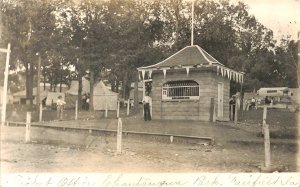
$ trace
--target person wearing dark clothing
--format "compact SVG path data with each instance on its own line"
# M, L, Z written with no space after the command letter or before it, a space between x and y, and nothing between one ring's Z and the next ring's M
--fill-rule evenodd
M270 98L267 96L265 98L265 104L269 105L271 102Z
M235 113L236 98L234 94L230 99L229 102L229 104L230 118L233 122L234 121Z
M82 109L85 110L86 110L87 106L86 108L87 105L86 101L87 99L87 97L85 93L82 97Z

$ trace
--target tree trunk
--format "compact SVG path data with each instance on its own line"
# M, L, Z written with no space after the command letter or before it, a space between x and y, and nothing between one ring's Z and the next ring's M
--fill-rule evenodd
M44 92L46 89L46 66L44 66L43 73L44 81L43 79L44 87Z
M51 80L50 78L50 90L52 93L53 89L52 91L53 87L52 78Z
M29 91L30 103L32 106L33 102L33 89L34 75L34 69L32 61L30 64L30 68L29 81Z
M127 94L127 89L128 77L128 73L126 70L125 76L122 82L122 89L123 93L122 91L122 97L126 100L127 99L126 94L127 96L126 92Z
M94 71L91 67L90 72L90 91L89 106L89 111L94 111L93 99L94 93Z
M60 81L60 94L62 92L62 88L63 76L63 67L61 64L61 68Z
M82 96L82 79L83 75L81 71L79 70L78 69L79 74L78 72L78 95L77 93L78 97L77 96L78 104L79 107L77 108L82 109L82 98L81 100Z
M119 93L119 82L120 81L116 80L116 85L115 83L116 88L116 92Z
M126 88L125 97L127 99L129 99L130 95L131 85L131 81L129 80L127 80Z
M126 101L126 85L127 83L126 82L128 81L124 80L122 82L122 99L123 97Z
M139 76L137 72L135 77L134 92L134 111L137 112L138 112L138 103L139 105L138 96L138 83L139 77L138 79Z
M40 83L41 69L40 71L41 67L41 56L39 53L38 60L37 75L37 88L36 103L36 110L39 111L40 99Z
M63 79L61 74L60 87L60 92L62 92L62 79Z
M112 81L111 84L111 89L114 93L115 91L115 83L114 85L115 81Z
M115 87L115 79L111 77L110 78L111 90L114 92L116 92Z
M29 93L30 95L29 90L29 63L27 63L25 64L26 78L26 99L29 98Z
M31 106L33 103L33 66L32 62L26 64L26 99L29 99L30 101Z

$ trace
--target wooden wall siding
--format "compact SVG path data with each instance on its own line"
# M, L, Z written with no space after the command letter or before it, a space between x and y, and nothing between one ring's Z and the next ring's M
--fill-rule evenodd
M223 117L221 118L216 118L219 120L225 121L229 121L229 108L230 90L230 81L226 78L224 78L220 76L216 76L215 83L215 87L216 89L214 97L216 102L215 101L216 113L218 110L217 105L218 91L217 87L219 82L222 82L223 84Z
M226 78L222 77L221 75L217 76L216 72L208 71L198 71L191 69L188 77L185 70L167 70L166 76L165 80L162 70L153 71L152 76L152 109L153 119L185 119L205 121L209 121L210 117L210 102L211 98L215 98L215 106L217 110L218 82L222 82L224 85L224 101L223 105L224 117L222 120L229 118L229 97L230 81ZM162 88L163 84L169 81L175 81L178 80L193 80L199 83L200 89L200 97L199 101L187 101L185 100L181 102L175 101L162 101Z
M164 102L163 100L162 105L162 119L169 119L170 117L175 118L177 118L177 116L183 116L195 118L198 118L199 109L198 105L199 107L198 101L196 102L188 102L184 101L180 102Z

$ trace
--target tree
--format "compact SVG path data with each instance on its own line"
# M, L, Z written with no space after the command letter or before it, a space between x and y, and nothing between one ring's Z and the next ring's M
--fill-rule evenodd
M277 72L282 84L283 85L294 88L299 86L299 80L297 79L298 75L298 71L297 54L297 49L298 43L293 40L289 40L288 38L281 40L280 46L277 46L275 51L276 57L276 67Z
M46 1L35 0L21 1L12 0L1 3L2 23L5 29L2 33L3 43L12 42L13 52L11 68L25 67L27 76L26 83L27 97L31 99L37 58L36 53L41 54L43 65L43 74L46 79L52 81L53 85L64 83L68 84L71 77L75 77L79 80L78 99L80 105L82 88L82 77L88 76L90 81L91 107L93 102L93 91L94 83L108 77L114 91L118 91L120 84L122 88L122 94L124 98L128 98L131 82L137 80L136 68L159 62L185 46L190 45L191 31L191 2L179 0L154 1L126 0L121 1L117 0L105 1L87 0L76 2L69 0L60 1L56 0ZM273 33L249 14L247 5L243 3L231 4L227 1L207 1L195 0L195 39L194 43L199 45L223 64L233 69L245 72L246 76L244 87L247 92L265 86L279 86L286 85L293 86L297 83L295 77L297 64L295 60L297 56L296 48L297 43L287 38L278 46L273 38ZM232 92L239 90L240 85L234 84ZM71 76L70 67L75 67L75 75Z
M55 21L55 15L54 13L56 10L57 1L47 1L29 0L27 1L6 1L1 4L2 18L3 25L7 29L2 33L4 36L4 41L12 43L12 54L16 54L12 56L12 68L16 67L20 65L26 68L26 96L32 104L33 98L34 75L36 70L36 63L37 59L36 52L43 56L48 49L49 45L49 39L53 35L52 31L56 28Z
M154 57L142 56L156 48L160 48L154 43L162 40L163 33L163 22L160 16L161 7L158 1L153 2L143 1L131 1L128 0L124 1L111 1L108 5L109 14L107 14L107 21L111 26L111 32L110 43L113 47L110 56L107 60L108 68L113 70L110 79L112 84L116 88L112 90L118 90L119 81L121 82L123 92L121 93L125 99L128 98L131 86L131 82L136 80L137 75L136 68L143 65L148 65L156 61L150 61L148 60Z

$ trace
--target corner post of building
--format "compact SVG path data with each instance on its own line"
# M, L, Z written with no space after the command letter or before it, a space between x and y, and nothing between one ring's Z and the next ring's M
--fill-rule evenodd
M139 98L138 94L139 95L138 91L139 77L139 71L137 71L135 75L134 88L134 106L133 104L134 108L134 111L135 113L138 112L138 105L139 101L138 96Z
M243 94L244 96L243 92L243 77L242 79L240 85L240 106L239 110L241 111L241 118L243 118L243 113L244 109L243 111L244 105L244 101ZM244 72L240 72L242 73L242 77L244 76Z
M146 93L145 88L145 80L144 79L142 80L143 84L143 98L142 96L143 100L145 96L145 91ZM143 108L142 112L143 110L143 113L142 113L144 117L144 110Z
M143 99L145 97L146 93L145 84L145 80L142 80L143 84Z
M215 112L215 103L214 98L211 98L210 105L210 120L211 122L215 122L216 121Z

